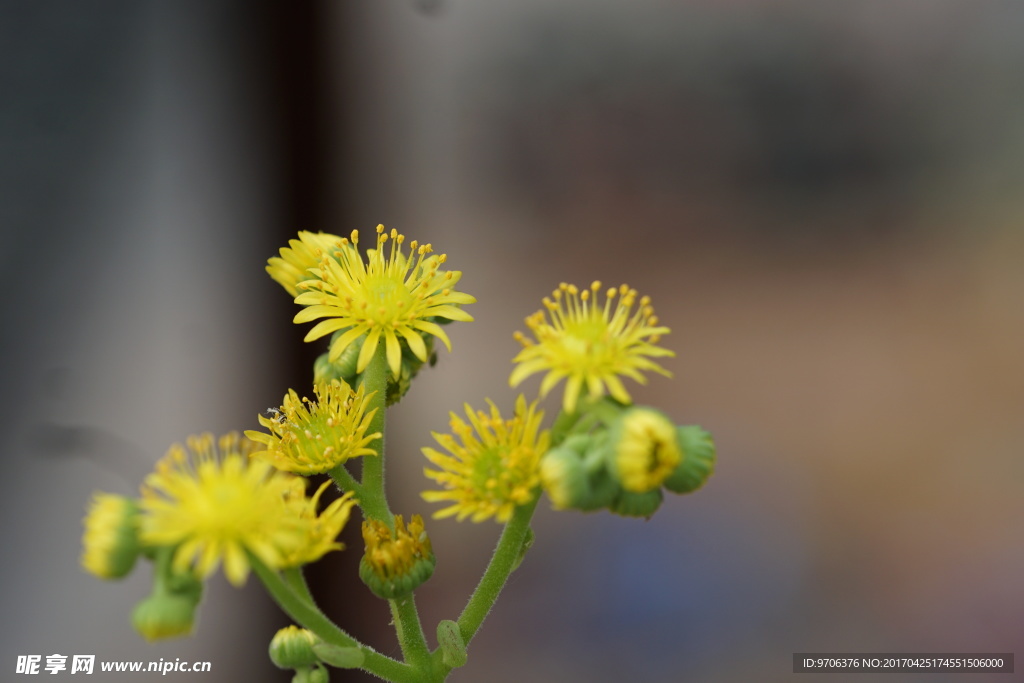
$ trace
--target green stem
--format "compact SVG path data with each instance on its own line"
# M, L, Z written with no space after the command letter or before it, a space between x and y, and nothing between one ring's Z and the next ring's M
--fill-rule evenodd
M516 568L529 529L530 521L539 501L539 495L531 502L516 508L502 533L490 562L478 585L457 621L466 645L472 639L496 601L510 574Z
M254 571L263 583L272 597L286 614L303 627L309 629L325 642L342 647L353 647L361 649L364 655L363 669L385 680L395 683L412 683L421 679L416 670L381 654L353 638L327 618L312 602L300 597L280 575L271 570L256 557L249 552L249 561Z
M297 596L311 604L315 604L315 601L310 591L301 567L293 567L282 570L282 574L286 584Z
M430 655L415 604L414 595L410 595L396 600L389 600L394 624L405 661L409 663L418 669L424 670L430 667Z
M376 409L368 429L369 433L379 432L382 436L370 446L378 453L374 456L362 456L362 495L359 502L365 517L384 522L394 533L394 520L386 499L384 484L384 461L385 401L389 368L387 364L384 338L382 334L372 359L360 377L367 393L373 392L368 404L368 410Z
M328 471L329 475L342 492L346 492L350 491L354 492L354 497L359 501L363 496L363 488L348 471L344 464L340 464Z

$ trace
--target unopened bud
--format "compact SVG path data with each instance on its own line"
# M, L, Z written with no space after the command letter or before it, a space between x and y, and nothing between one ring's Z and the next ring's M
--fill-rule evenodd
M678 440L683 457L680 463L664 482L665 488L676 493L688 493L700 488L713 473L716 459L716 451L713 439L709 433L697 426L681 426L677 428Z
M395 515L395 532L393 536L387 525L377 520L364 520L362 531L365 544L365 552L359 567L360 577L373 593L384 599L396 599L408 595L432 575L436 561L421 515L413 515L407 528L401 515Z
M311 666L320 661L313 648L319 641L319 638L309 630L290 625L277 631L271 641L268 649L270 659L278 668L287 669L298 669Z
M608 470L627 492L645 493L659 488L665 480L678 466L682 458L674 424L661 412L647 407L636 407L625 411L610 429L608 445Z
M135 502L127 497L96 492L84 519L83 554L81 559L82 567L99 578L111 579L124 577L131 571L140 551L138 536L138 510Z
M154 594L139 603L133 611L132 620L133 626L145 639L152 641L183 636L190 634L194 625L196 606L196 602L187 596L174 594Z

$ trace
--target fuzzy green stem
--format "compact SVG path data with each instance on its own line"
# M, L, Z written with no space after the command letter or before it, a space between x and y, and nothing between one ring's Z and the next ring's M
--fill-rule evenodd
M355 499L361 500L363 493L363 488L355 479L347 469L344 464L340 464L328 471L329 475L342 492L353 491Z
M310 591L301 567L293 567L282 570L282 574L285 582L297 596L311 604L316 604Z
M467 646L474 636L494 604L512 572L521 558L521 552L528 533L530 522L540 498L539 494L532 502L516 508L500 537L490 563L457 622Z
M402 598L389 601L396 632L405 661L419 669L430 668L430 655L415 603L414 596L411 594Z
M362 493L360 504L365 517L386 523L393 533L395 521L386 501L384 482L384 464L385 446L384 441L387 380L389 371L386 356L385 344L382 336L379 340L375 353L361 376L367 393L373 392L368 404L368 409L376 409L368 429L369 433L379 432L382 436L370 446L376 450L376 455L362 456Z
M422 678L415 669L383 655L353 638L335 624L311 602L299 596L287 582L277 573L271 570L255 556L248 552L249 561L253 569L272 597L286 614L296 622L314 633L324 642L343 647L353 647L361 649L365 657L362 668L370 673L393 683L414 683Z

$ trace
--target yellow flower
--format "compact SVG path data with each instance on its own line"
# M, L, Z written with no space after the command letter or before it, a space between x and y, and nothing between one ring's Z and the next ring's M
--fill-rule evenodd
M111 494L95 493L87 514L83 521L85 529L83 536L83 554L81 560L83 568L99 578L108 579L123 577L131 571L139 552L137 533L137 508L135 502L125 497Z
M382 437L380 432L366 434L376 409L366 410L373 393L366 395L363 384L355 392L344 381L335 380L314 387L316 403L304 397L300 400L295 390L289 390L279 411L274 409L271 417L258 416L259 423L270 430L269 434L253 430L245 431L247 437L265 446L265 450L252 452L253 457L269 462L280 470L308 475L325 472L354 457L377 454L368 444Z
M145 544L163 546L177 546L171 566L177 572L192 570L200 578L209 577L223 559L225 575L237 587L244 582L250 569L247 553L252 553L271 569L286 567L296 558L310 555L309 547L316 535L303 498L305 480L277 471L267 462L249 459L255 444L232 433L219 439L218 445L211 434L188 438L186 448L176 443L158 464L155 472L148 476L142 489L140 535ZM321 542L319 548L325 552L329 549Z
M423 492L422 497L429 502L451 501L452 505L435 513L434 518L456 515L459 521L470 515L473 522L478 522L493 516L501 523L507 522L515 508L533 500L540 482L538 462L549 446L549 432L538 430L544 413L536 410L536 402L528 405L521 394L517 400L513 418L504 420L495 405L489 399L490 413L474 411L466 404L465 409L470 425L451 412L450 424L453 434L433 434L435 439L451 456L425 446L422 453L441 471L425 469L426 476L442 485L446 490Z
M648 358L675 355L671 351L655 345L662 334L669 333L669 328L659 326L648 296L642 297L634 311L637 292L626 285L609 289L603 306L597 301L601 283L596 281L581 293L576 286L563 283L553 293L553 300L545 297L543 301L547 314L542 309L525 320L536 338L535 342L518 331L514 336L524 347L513 361L518 364L510 376L510 386L516 386L535 372L547 371L539 390L542 398L563 378L568 378L562 406L568 412L574 412L584 384L591 399L601 396L605 389L618 401L628 404L632 399L618 377L624 375L644 384L643 370L651 370L667 376L672 374ZM614 307L612 303L617 294L619 299Z
M267 271L273 279L284 287L293 298L299 295L298 283L318 277L309 270L317 268L324 256L332 254L343 247L342 237L326 233L313 233L301 230L298 239L289 240L289 247L280 248L280 257L273 257L268 260Z
M317 278L304 281L298 289L307 289L295 298L296 303L307 306L295 316L294 322L299 323L325 318L313 327L304 339L311 341L340 330L346 330L331 344L329 360L335 361L349 345L366 335L357 363L356 372L362 372L370 362L382 335L385 342L387 359L393 377L398 378L401 366L401 340L423 362L428 361L428 352L421 333L438 336L450 351L450 340L434 318L458 321L473 320L458 306L475 302L475 297L453 290L462 272L439 270L447 255L433 256L431 245L410 244L410 255L406 257L401 248L405 238L395 230L390 231L391 245L389 256L385 256L384 245L389 239L381 224L377 228L377 248L368 250L366 263L358 252L358 231L352 231L351 242L345 238L331 256L322 258L317 269Z
M293 490L289 500L292 505L292 513L305 523L305 541L298 549L285 555L283 566L288 567L300 566L317 560L328 552L344 549L344 545L336 541L349 518L352 507L356 504L351 491L334 500L318 515L317 510L321 495L332 484L330 480L323 482L311 498L306 498L304 494L307 480L296 477L293 481Z

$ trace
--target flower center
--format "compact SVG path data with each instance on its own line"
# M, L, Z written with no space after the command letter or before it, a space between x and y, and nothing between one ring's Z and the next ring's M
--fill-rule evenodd
M367 277L364 284L365 300L365 317L377 324L386 325L396 322L413 307L414 299L404 283L386 275L375 274Z

